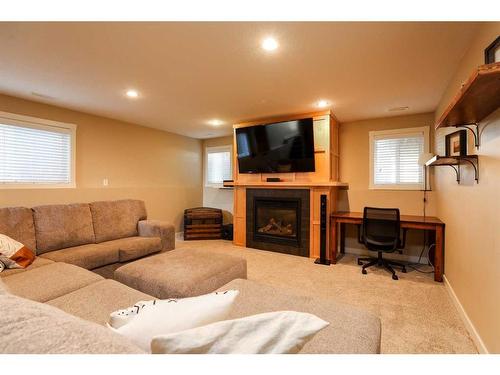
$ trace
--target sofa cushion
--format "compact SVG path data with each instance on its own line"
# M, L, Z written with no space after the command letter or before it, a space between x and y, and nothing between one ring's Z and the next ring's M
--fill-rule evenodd
M36 247L35 229L33 219L33 214L31 208L17 207L8 207L6 208L0 208L0 233L6 235L23 244L35 253Z
M108 246L104 243L102 244L90 244L78 246L50 252L41 255L41 257L57 262L63 262L75 265L90 270L99 267L118 262L119 260L119 251L117 247L113 246Z
M91 212L88 204L70 204L66 205L49 205L33 207L35 230L36 230L37 254L45 253L54 250L91 243L95 243Z
M4 271L0 272L0 278L2 278L10 276L15 274L24 272L43 266L53 263L53 261L51 260L40 257L36 257L32 264L25 268L11 269L5 269Z
M147 255L161 251L162 247L162 243L159 237L137 237L133 237L123 238L115 240L104 242L100 245L104 245L117 248L119 252L119 261L124 262L135 259L143 257Z
M4 284L1 278L0 281L0 295L2 295L8 293L8 292L5 285Z
M149 300L154 299L153 297L126 286L113 280L102 280L79 289L47 302L47 304L57 307L66 312L84 319L90 321L103 325L109 321L110 315L113 311L123 309L142 300Z
M41 302L45 302L104 279L102 277L94 273L73 265L62 263L53 263L42 267L39 267L29 271L2 278L2 280L11 293L21 297Z
M272 287L252 280L234 280L223 286L219 290L235 289L241 291L227 319L234 319L266 312L286 310L311 313L330 323L330 325L317 334L313 339L304 346L300 353L339 354L373 354L380 353L381 324L379 318L366 311L347 305L339 303L331 299L322 299L291 294L284 289Z
M138 228L137 230L138 221L146 219L147 216L144 202L139 200L119 200L117 201L103 201L90 203L95 234L95 239L97 243L127 237L138 236Z
M0 294L0 326L2 330L0 337L0 353L11 354L111 354L127 353L125 354L143 353L140 349L122 337L99 325L79 319L51 306L31 301L9 294Z

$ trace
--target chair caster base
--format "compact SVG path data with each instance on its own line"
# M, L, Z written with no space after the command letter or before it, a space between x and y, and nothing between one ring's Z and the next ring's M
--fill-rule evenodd
M357 264L361 266L363 263L359 260L358 259Z
M366 275L367 273L368 272L364 269L362 269L362 274Z
M407 273L405 266L404 268L403 266L402 271L403 273Z
M393 281L394 280L398 280L398 276L394 274L392 276Z

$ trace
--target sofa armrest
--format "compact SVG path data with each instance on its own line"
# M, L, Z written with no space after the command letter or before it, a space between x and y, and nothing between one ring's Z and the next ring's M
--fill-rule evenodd
M162 244L162 251L166 251L171 250L175 248L175 229L174 225L164 221L154 220L142 220L138 222L138 228L139 236L146 237L160 237Z

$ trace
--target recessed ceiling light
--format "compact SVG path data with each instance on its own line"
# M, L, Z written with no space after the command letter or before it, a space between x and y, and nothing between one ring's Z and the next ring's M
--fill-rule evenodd
M316 104L317 107L319 108L323 108L328 107L330 103L328 101L321 99L323 100L319 100Z
M136 90L130 89L131 90L127 90L126 95L127 97L132 98L136 98L140 95L139 94Z
M400 111L404 111L409 109L409 107L407 106L400 106L402 107L397 107L389 108L388 110L389 112Z
M261 45L263 49L270 52L275 50L279 47L279 43L278 42L275 38L271 37L268 37L263 40Z
M224 122L218 119L213 119L208 121L208 124L214 126L219 126L223 124Z

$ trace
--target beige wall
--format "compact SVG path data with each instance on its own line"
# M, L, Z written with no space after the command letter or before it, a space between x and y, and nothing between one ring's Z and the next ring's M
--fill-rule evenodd
M434 117L432 113L382 118L359 121L340 124L340 171L341 181L349 183L349 189L340 193L339 211L363 211L364 206L389 207L399 207L401 214L414 215L423 215L423 191L387 190L369 190L369 132L375 130L384 130L428 126L431 130L431 142ZM423 247L423 231L409 231L407 246L403 253L403 257L415 262ZM367 253L357 241L355 228L348 226L347 231L346 247L348 252ZM436 216L436 204L435 191L427 192L426 214L430 216ZM394 257L399 257L396 253Z
M362 211L364 206L371 205L389 207L400 207L401 214L422 215L423 209L423 193L419 191L387 190L369 190L369 132L375 130L385 130L427 126L431 129L434 122L434 117L433 113L382 118L340 124L340 172L341 180L349 183L349 189L347 193L347 202L343 199L342 204L349 204L345 208L351 211ZM434 192L428 192L428 201L426 210L428 215L436 215L436 203L434 197Z
M205 163L206 161L204 156L203 181L203 206L208 207L218 208L223 210L224 218L224 223L233 223L233 189L223 189L205 186ZM233 141L233 136L229 136L225 137L222 137L203 140L203 150L205 151L206 147L211 147L232 145Z
M85 202L96 200L135 198L145 200L150 218L156 218L173 222L179 231L184 208L202 205L202 153L201 141L194 139L144 127L12 97L0 95L0 111L25 115L62 122L77 124L76 147L76 189L0 189L0 206L31 206L56 203ZM105 178L109 179L109 186L104 188L101 181Z
M439 217L446 223L446 242L445 275L469 318L482 339L486 349L493 353L500 353L500 111L496 111L480 124L482 133L479 152L480 176L479 185L474 183L469 167L461 185L456 184L453 170L448 167L436 167L435 176ZM459 89L461 84L478 65L484 64L484 50L500 33L500 22L483 25L463 58L438 107L435 117L439 117ZM436 153L444 154L444 135L457 129L455 128L436 131ZM476 153L471 143L473 137L469 134L469 153Z

